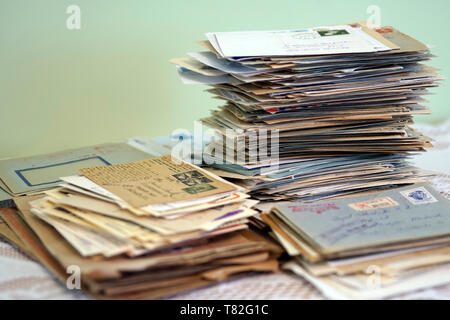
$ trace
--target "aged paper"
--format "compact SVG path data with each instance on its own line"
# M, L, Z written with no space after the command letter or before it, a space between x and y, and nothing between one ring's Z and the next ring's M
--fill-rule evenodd
M236 187L216 179L202 170L194 166L184 162L177 164L171 160L171 155L166 156L143 160L124 164L102 167L94 167L79 169L82 174L97 184L111 192L131 205L139 208L148 205L187 200L194 199L211 195L234 191Z

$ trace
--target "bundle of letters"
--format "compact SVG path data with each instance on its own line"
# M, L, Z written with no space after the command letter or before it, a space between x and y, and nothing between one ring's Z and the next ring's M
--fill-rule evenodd
M203 162L214 169L215 173L248 189L251 195L260 200L314 200L355 193L386 189L423 181L427 174L410 165L407 158L432 146L430 139L410 127L413 115L431 113L424 105L429 88L438 86L440 78L435 69L422 63L433 57L426 45L391 27L371 29L364 23L351 24L293 30L207 33L208 40L199 42L206 51L189 53L189 58L172 59L184 83L210 85L209 91L216 98L227 102L207 118L201 120L204 124L215 131L215 139L203 151Z
M422 183L384 191L380 193L340 199L331 199L307 203L293 202L276 205L269 214L264 214L263 218L271 227L273 235L295 260L284 264L283 268L304 277L314 285L327 297L335 299L363 299L386 298L428 287L438 286L450 283L450 202L429 185Z
M249 199L244 189L202 169L169 156L171 155L146 159L112 165L94 166L79 169L80 175L61 177L58 186L38 194L13 197L18 209L3 209L1 216L6 225L1 226L0 233L32 257L46 266L65 284L72 286L76 285L76 271L79 271L81 289L95 298L122 299L158 298L173 295L188 290L209 285L249 273L278 271L278 257L282 249L274 242L249 228L249 219L258 212L251 208L259 201Z

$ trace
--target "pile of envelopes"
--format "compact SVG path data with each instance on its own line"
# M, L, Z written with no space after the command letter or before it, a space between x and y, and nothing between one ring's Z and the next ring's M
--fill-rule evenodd
M169 155L108 166L97 166L79 169L81 175L62 177L59 186L35 195L28 195L14 198L18 210L4 209L1 216L6 224L1 226L0 233L48 268L65 283L74 270L80 270L82 289L93 297L114 299L141 298L155 298L173 295L188 290L209 285L247 273L276 271L281 248L272 241L249 229L249 219L258 212L252 209L257 200L250 200L244 189L191 164L173 159Z
M429 88L436 87L441 79L435 69L422 63L433 57L426 45L391 27L370 29L363 23L296 30L207 33L208 40L198 42L207 50L188 54L190 58L172 59L184 83L209 85L215 98L227 102L202 122L216 131L216 139L204 149L203 159L207 164L217 169L217 174L245 187L259 200L312 200L420 182L425 174L408 164L407 160L410 155L432 145L429 139L410 127L413 115L431 113L423 104Z
M450 282L450 202L430 186L423 183L394 189L371 195L325 200L309 203L292 202L275 206L269 214L264 214L263 219L271 226L272 234L295 260L285 264L284 268L304 277L314 285L327 297L337 299L362 299L385 298L427 287L443 285Z

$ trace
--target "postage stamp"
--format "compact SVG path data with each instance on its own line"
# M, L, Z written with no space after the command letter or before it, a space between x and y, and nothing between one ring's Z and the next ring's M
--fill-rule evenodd
M423 187L418 188L402 191L400 193L413 204L416 205L431 203L437 202L438 200L432 196L432 194Z
M364 201L355 203L348 204L350 205L348 206L355 210L360 211L377 209L391 207L396 206L399 204L398 203L389 197L384 197L380 198L377 198Z
M201 185L197 185L182 189L186 192L190 194L196 194L216 189L217 188L209 184L203 184Z
M213 182L213 181L209 179L200 172L195 170L194 170L186 172L172 175L178 180L184 184L188 186L195 186L199 184L209 183Z

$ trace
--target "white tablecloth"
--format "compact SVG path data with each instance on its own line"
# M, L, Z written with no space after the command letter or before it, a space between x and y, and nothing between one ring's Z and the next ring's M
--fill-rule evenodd
M85 295L79 290L68 290L63 286L43 267L29 259L12 246L0 240L0 299L86 299ZM196 290L173 297L175 299L246 299L250 300L261 299L322 299L322 295L311 285L300 277L281 273L277 274L250 276L236 280L223 283L207 288ZM450 199L450 121L447 122L439 126L433 127L429 125L415 125L419 130L426 135L435 139L435 147L428 152L418 156L414 159L414 163L421 168L440 172L430 183ZM423 290L398 297L402 299L450 299L450 284L445 286Z

